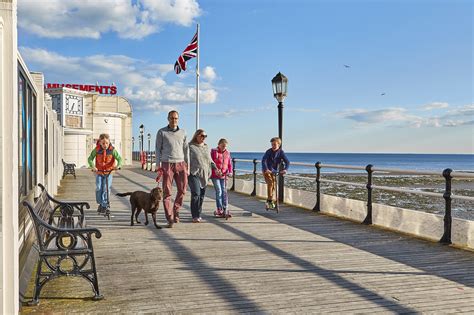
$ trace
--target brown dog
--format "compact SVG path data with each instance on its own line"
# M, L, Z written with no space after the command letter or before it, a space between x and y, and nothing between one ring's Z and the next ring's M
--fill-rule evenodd
M158 209L160 201L162 200L162 189L158 187L152 189L150 193L142 191L129 192L125 193L118 193L115 195L122 197L131 195L130 200L132 214L131 215L131 226L133 226L134 222L133 218L135 214L136 223L142 223L138 220L138 216L143 208L145 212L145 225L148 225L148 213L152 214L154 224L157 229L161 229L161 227L157 225L156 220L156 213Z

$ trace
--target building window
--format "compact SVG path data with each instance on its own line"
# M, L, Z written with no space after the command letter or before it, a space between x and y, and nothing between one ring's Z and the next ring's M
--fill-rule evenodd
M46 108L44 111L44 170L45 170L44 174L45 176L47 175L49 170L48 151L48 125L49 123L48 118L48 114Z
M37 141L36 126L36 110L37 106L36 101L37 100L32 83L28 81L26 74L20 65L18 65L18 91L19 113L19 141L20 145L19 154L19 192L20 196L26 196L37 182L37 172L36 145Z
M18 79L18 92L19 114L19 141L20 144L19 149L19 195L27 195L27 189L26 182L27 178L26 171L26 116L27 118L26 111L27 113L26 107L25 84L25 80L22 74L19 72Z

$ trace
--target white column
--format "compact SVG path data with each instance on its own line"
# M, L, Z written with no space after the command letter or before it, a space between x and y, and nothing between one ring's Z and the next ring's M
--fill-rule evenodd
M0 145L1 159L0 163L1 177L1 185L2 237L1 254L2 268L1 313L6 314L16 314L19 310L19 274L18 259L19 255L18 248L18 126L17 55L17 0L0 0L0 49L1 53L0 62L0 118Z

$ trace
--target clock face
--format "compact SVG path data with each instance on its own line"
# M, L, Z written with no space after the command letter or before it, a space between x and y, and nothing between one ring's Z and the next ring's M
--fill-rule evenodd
M77 115L83 115L83 97L79 96L66 94L65 97L65 112L66 114Z

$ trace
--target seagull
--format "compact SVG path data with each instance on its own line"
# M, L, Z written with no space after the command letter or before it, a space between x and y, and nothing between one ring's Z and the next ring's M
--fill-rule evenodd
M344 64L345 69L346 68L350 68L352 66Z
M382 95L380 96L383 96L387 93L384 92L380 94Z

